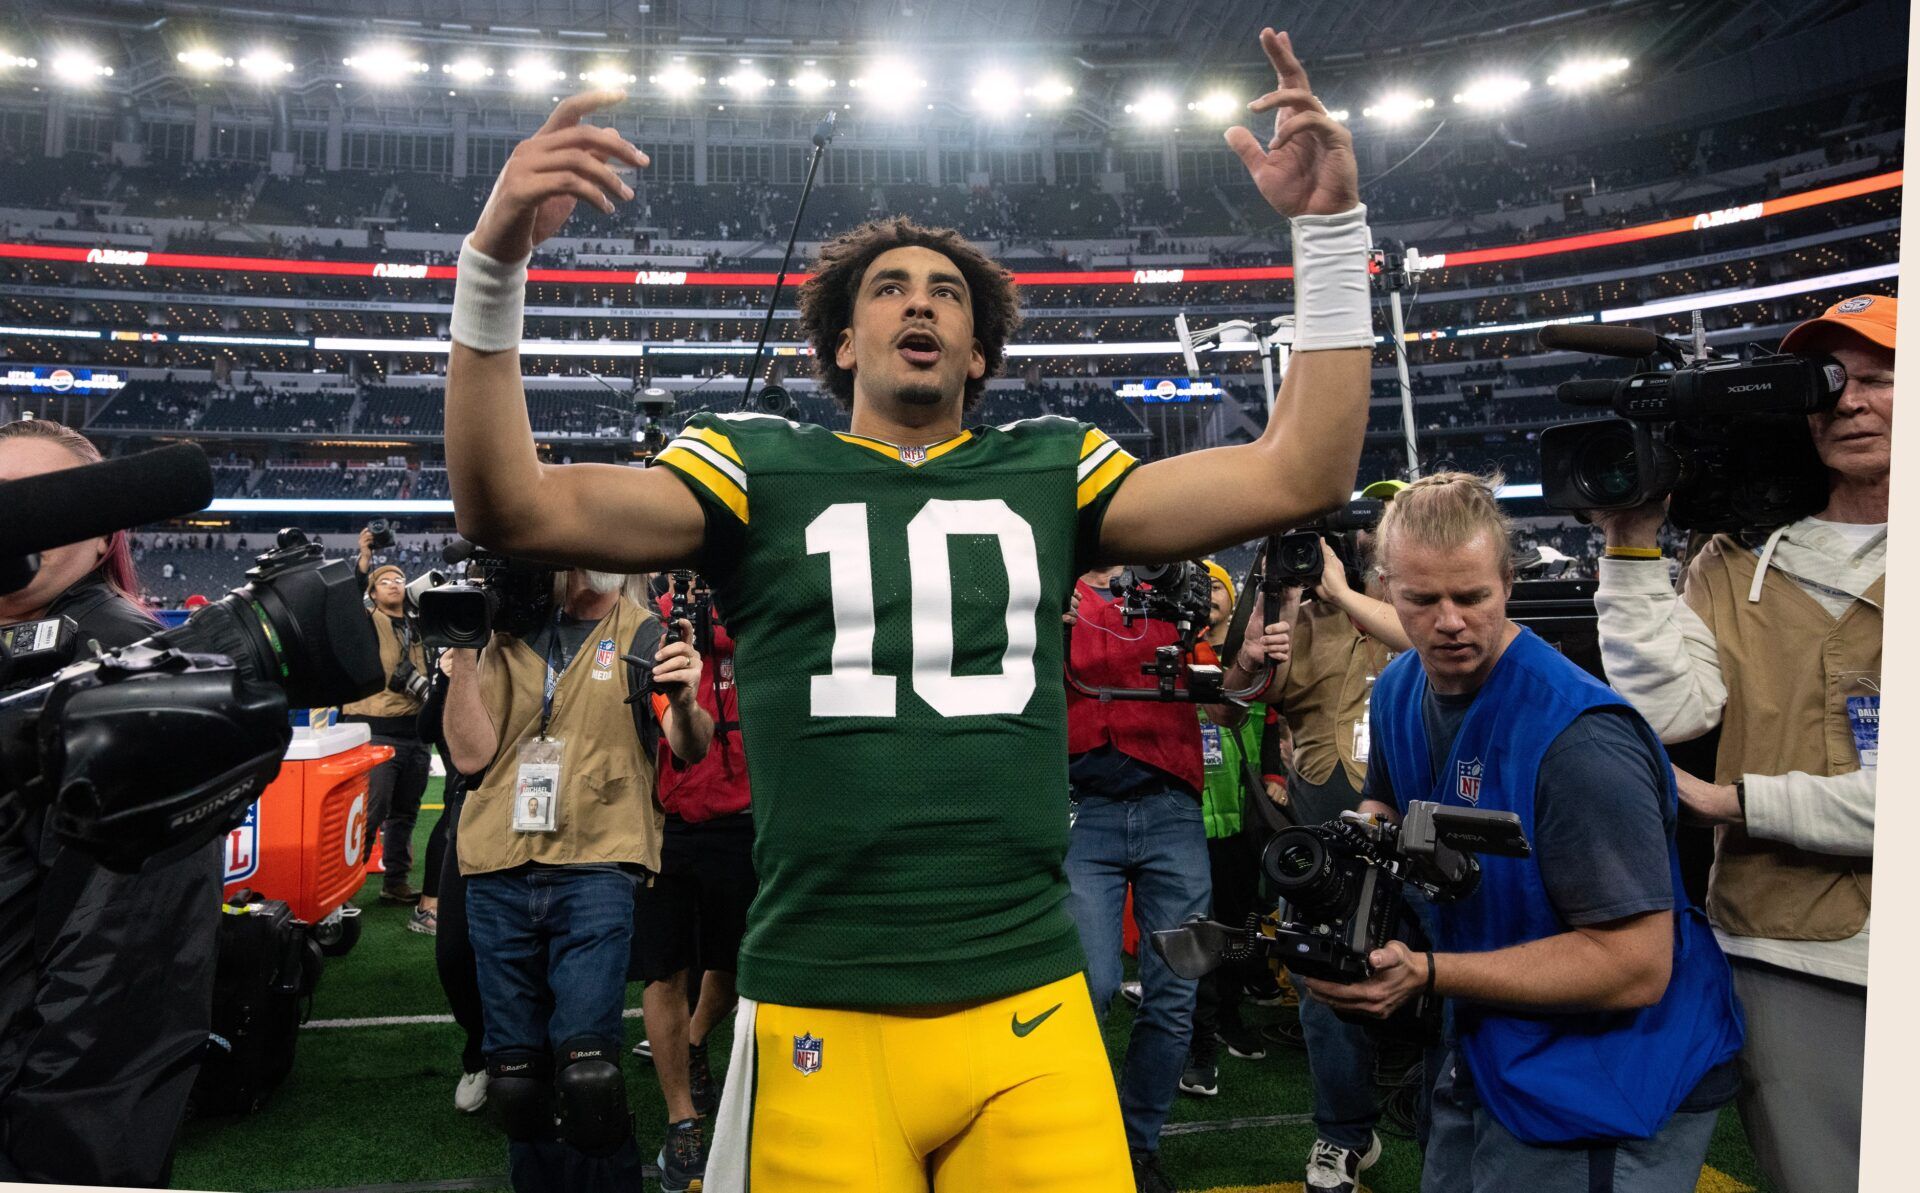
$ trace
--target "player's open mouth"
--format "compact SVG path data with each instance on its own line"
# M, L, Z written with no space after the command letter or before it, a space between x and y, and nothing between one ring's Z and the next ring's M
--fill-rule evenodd
M908 363L917 367L931 367L939 361L941 354L940 341L932 332L914 331L901 336L897 342L897 347L901 355Z

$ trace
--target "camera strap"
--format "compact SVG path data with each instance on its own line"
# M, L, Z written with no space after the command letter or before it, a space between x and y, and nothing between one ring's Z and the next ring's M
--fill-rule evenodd
M551 636L548 643L545 658L545 675L542 710L539 737L544 740L547 736L558 681L571 662L573 655L566 651L561 641L561 610L556 608ZM555 665L556 652L559 656L559 665Z

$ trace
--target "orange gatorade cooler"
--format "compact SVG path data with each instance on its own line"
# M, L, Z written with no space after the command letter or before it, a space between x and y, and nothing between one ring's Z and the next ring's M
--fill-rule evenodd
M394 753L390 747L371 745L366 724L340 724L318 728L296 727L278 775L249 810L243 823L230 832L226 841L224 893L227 898L244 887L268 898L286 901L295 916L315 926L315 937L329 954L345 953L360 933L349 902L364 882L368 837L368 773Z

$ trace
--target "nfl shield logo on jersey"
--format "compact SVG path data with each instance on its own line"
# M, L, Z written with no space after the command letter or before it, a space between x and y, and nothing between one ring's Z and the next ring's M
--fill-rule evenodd
M927 458L927 449L923 446L909 446L899 448L900 459L905 463L912 466L923 464Z
M1484 767L1483 761L1477 759L1463 760L1458 763L1458 777L1457 792L1462 801L1475 806L1480 798Z
M810 1075L820 1070L823 1062L823 1040L808 1034L794 1037L792 1064L803 1075Z

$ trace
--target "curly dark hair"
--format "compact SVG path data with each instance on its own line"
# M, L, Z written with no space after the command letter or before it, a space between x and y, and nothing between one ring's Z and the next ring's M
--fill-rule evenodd
M966 381L963 409L971 409L983 395L987 379L1000 371L1006 342L1020 322L1018 291L1010 273L953 229L924 226L903 215L868 222L825 243L810 279L799 290L801 326L815 354L815 372L825 387L845 407L851 410L853 399L853 372L840 368L834 357L841 334L851 325L858 288L873 260L891 249L921 246L949 257L964 278L970 294L974 331L986 365L984 376Z

